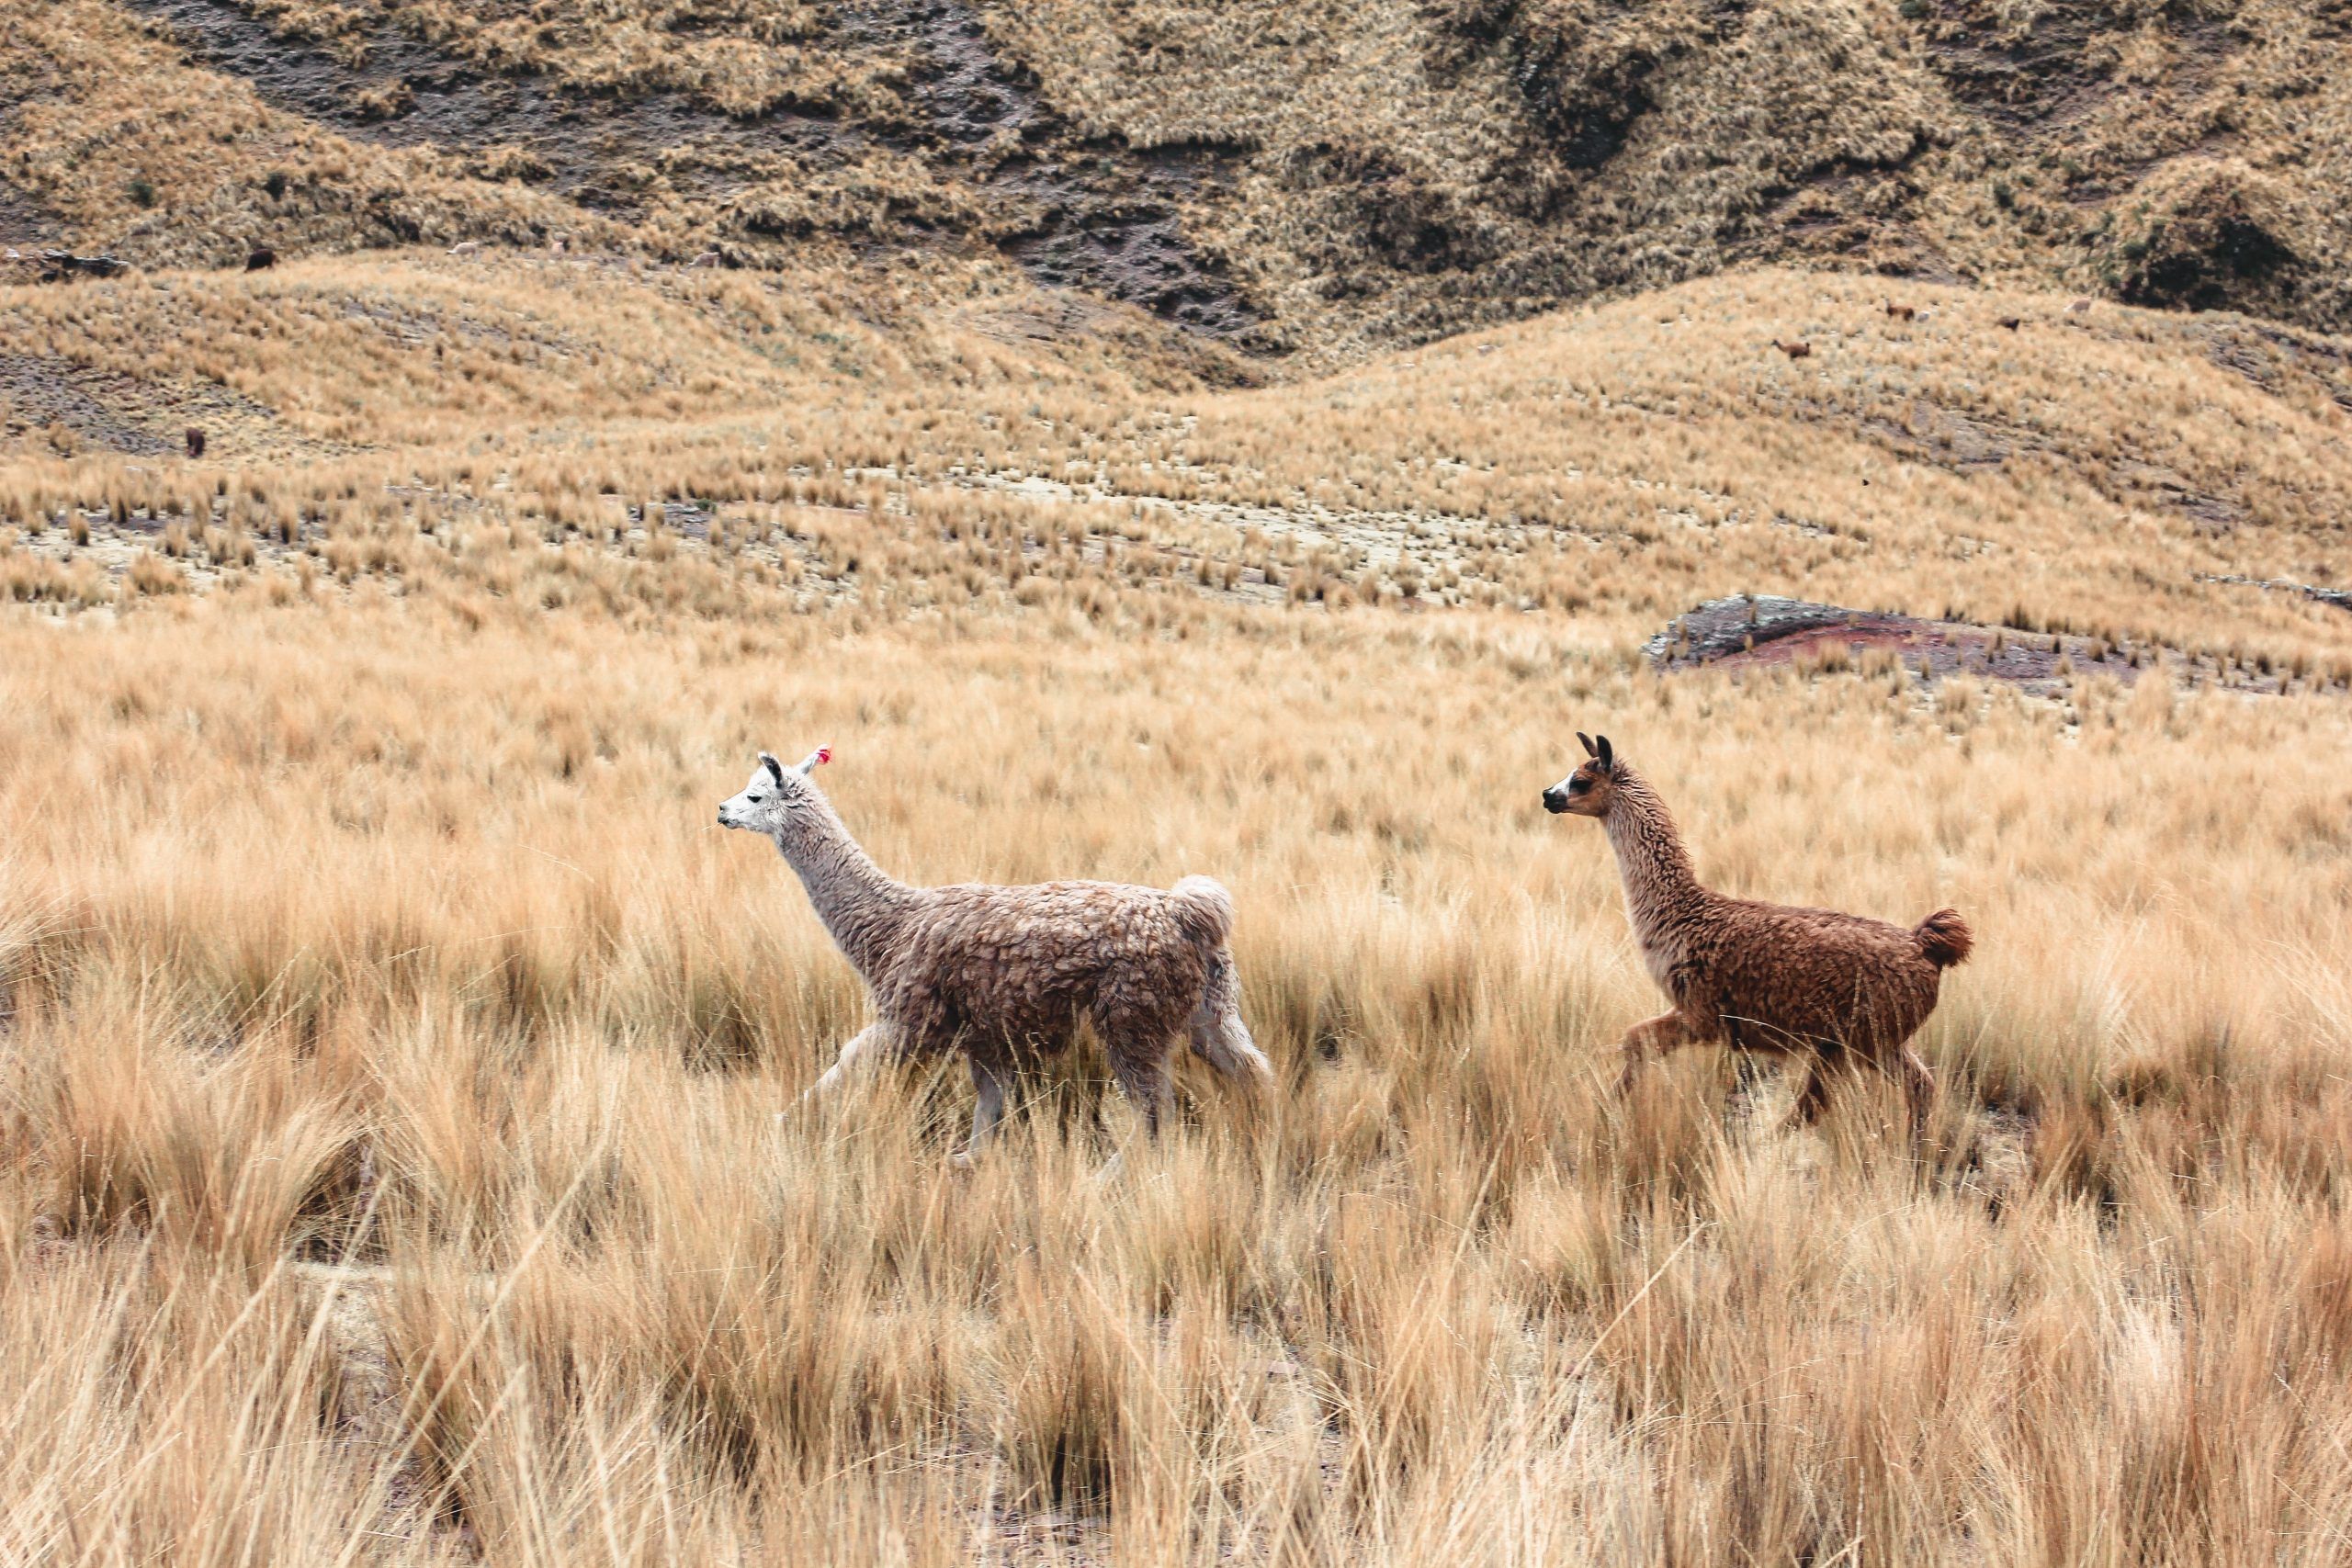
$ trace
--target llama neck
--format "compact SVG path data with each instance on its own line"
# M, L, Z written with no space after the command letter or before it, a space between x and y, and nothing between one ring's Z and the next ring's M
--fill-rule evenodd
M1669 811L1656 792L1630 768L1619 767L1611 807L1604 826L1618 863L1631 919L1638 939L1647 949L1681 917L1695 910L1705 897Z
M823 797L811 795L776 835L777 846L802 882L816 913L851 964L870 986L884 972L912 891L887 875L857 843Z

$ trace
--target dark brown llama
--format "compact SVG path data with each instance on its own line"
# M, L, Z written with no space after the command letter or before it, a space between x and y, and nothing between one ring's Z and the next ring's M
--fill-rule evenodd
M1792 1121L1810 1123L1826 1104L1827 1071L1850 1065L1875 1067L1902 1086L1915 1134L1924 1129L1935 1086L1929 1069L1907 1043L1935 1008L1942 971L1967 959L1973 942L1970 927L1957 910L1940 908L1911 929L1839 912L1728 897L1700 885L1669 812L1647 782L1614 754L1608 739L1579 736L1589 759L1542 796L1547 811L1599 818L1617 858L1632 923L1650 974L1674 1004L1669 1011L1634 1026L1624 1038L1621 1093L1646 1059L1684 1044L1714 1043L1750 1052L1799 1054L1808 1066Z

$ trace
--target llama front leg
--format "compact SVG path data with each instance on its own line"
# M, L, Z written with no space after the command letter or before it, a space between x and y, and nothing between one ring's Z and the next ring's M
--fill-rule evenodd
M836 1061L796 1102L794 1110L805 1107L810 1100L822 1097L837 1087L847 1073L883 1044L888 1037L884 1026L877 1022L862 1031L844 1044ZM783 1121L790 1112L779 1111L776 1120Z
M1640 1022L1628 1031L1621 1044L1622 1067L1617 1089L1621 1096L1629 1091L1644 1065L1651 1058L1661 1057L1673 1049L1709 1038L1709 1032L1696 1029L1679 1009Z

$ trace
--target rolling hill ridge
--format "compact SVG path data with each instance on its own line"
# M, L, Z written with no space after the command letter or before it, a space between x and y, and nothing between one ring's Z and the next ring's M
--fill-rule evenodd
M286 255L422 243L564 244L745 267L917 266L940 257L1006 257L1039 284L1130 303L1286 376L1546 310L1752 264L1787 264L2093 294L2159 308L2228 309L2324 331L2352 325L2344 266L2352 191L2352 54L2342 6L2308 0L2188 6L1831 0L1114 6L914 0L775 6L739 0L615 0L594 10L509 0L75 0L15 4L0 31L0 240L110 251L141 265L234 265L256 244Z

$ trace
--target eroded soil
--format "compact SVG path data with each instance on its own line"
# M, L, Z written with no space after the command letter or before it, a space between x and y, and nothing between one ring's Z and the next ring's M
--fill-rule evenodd
M2258 694L2278 694L2301 688L2288 671L2233 664L2158 646L1855 609L1768 595L1736 595L1705 603L1678 618L1644 647L1652 665L1664 672L1715 668L1736 671L1800 665L1825 670L1868 666L1873 657L1888 658L1927 684L1960 674L2011 685L2036 696L2059 697L2078 679L2104 675L2130 687L2153 669L2190 686L2211 685Z
M793 169L836 170L878 150L915 160L950 185L977 192L986 211L959 232L942 212L911 203L887 232L851 235L864 244L970 243L995 244L1040 281L1132 302L1193 331L1246 343L1261 318L1219 263L1191 243L1179 213L1185 197L1219 171L1216 152L1132 153L1122 142L1084 140L1042 99L1022 73L998 61L970 8L953 0L876 0L834 10L823 45L852 58L891 64L900 97L894 112L858 117L822 104L783 106L752 118L731 115L683 93L583 94L534 73L494 73L417 39L390 10L353 45L333 49L285 35L233 0L128 0L180 40L198 62L247 83L266 102L359 139L398 147L433 146L475 155L597 216L637 222L665 198L721 204L759 160L781 158ZM729 264L757 263L763 247L797 239L729 229L722 222L695 241L721 246Z

